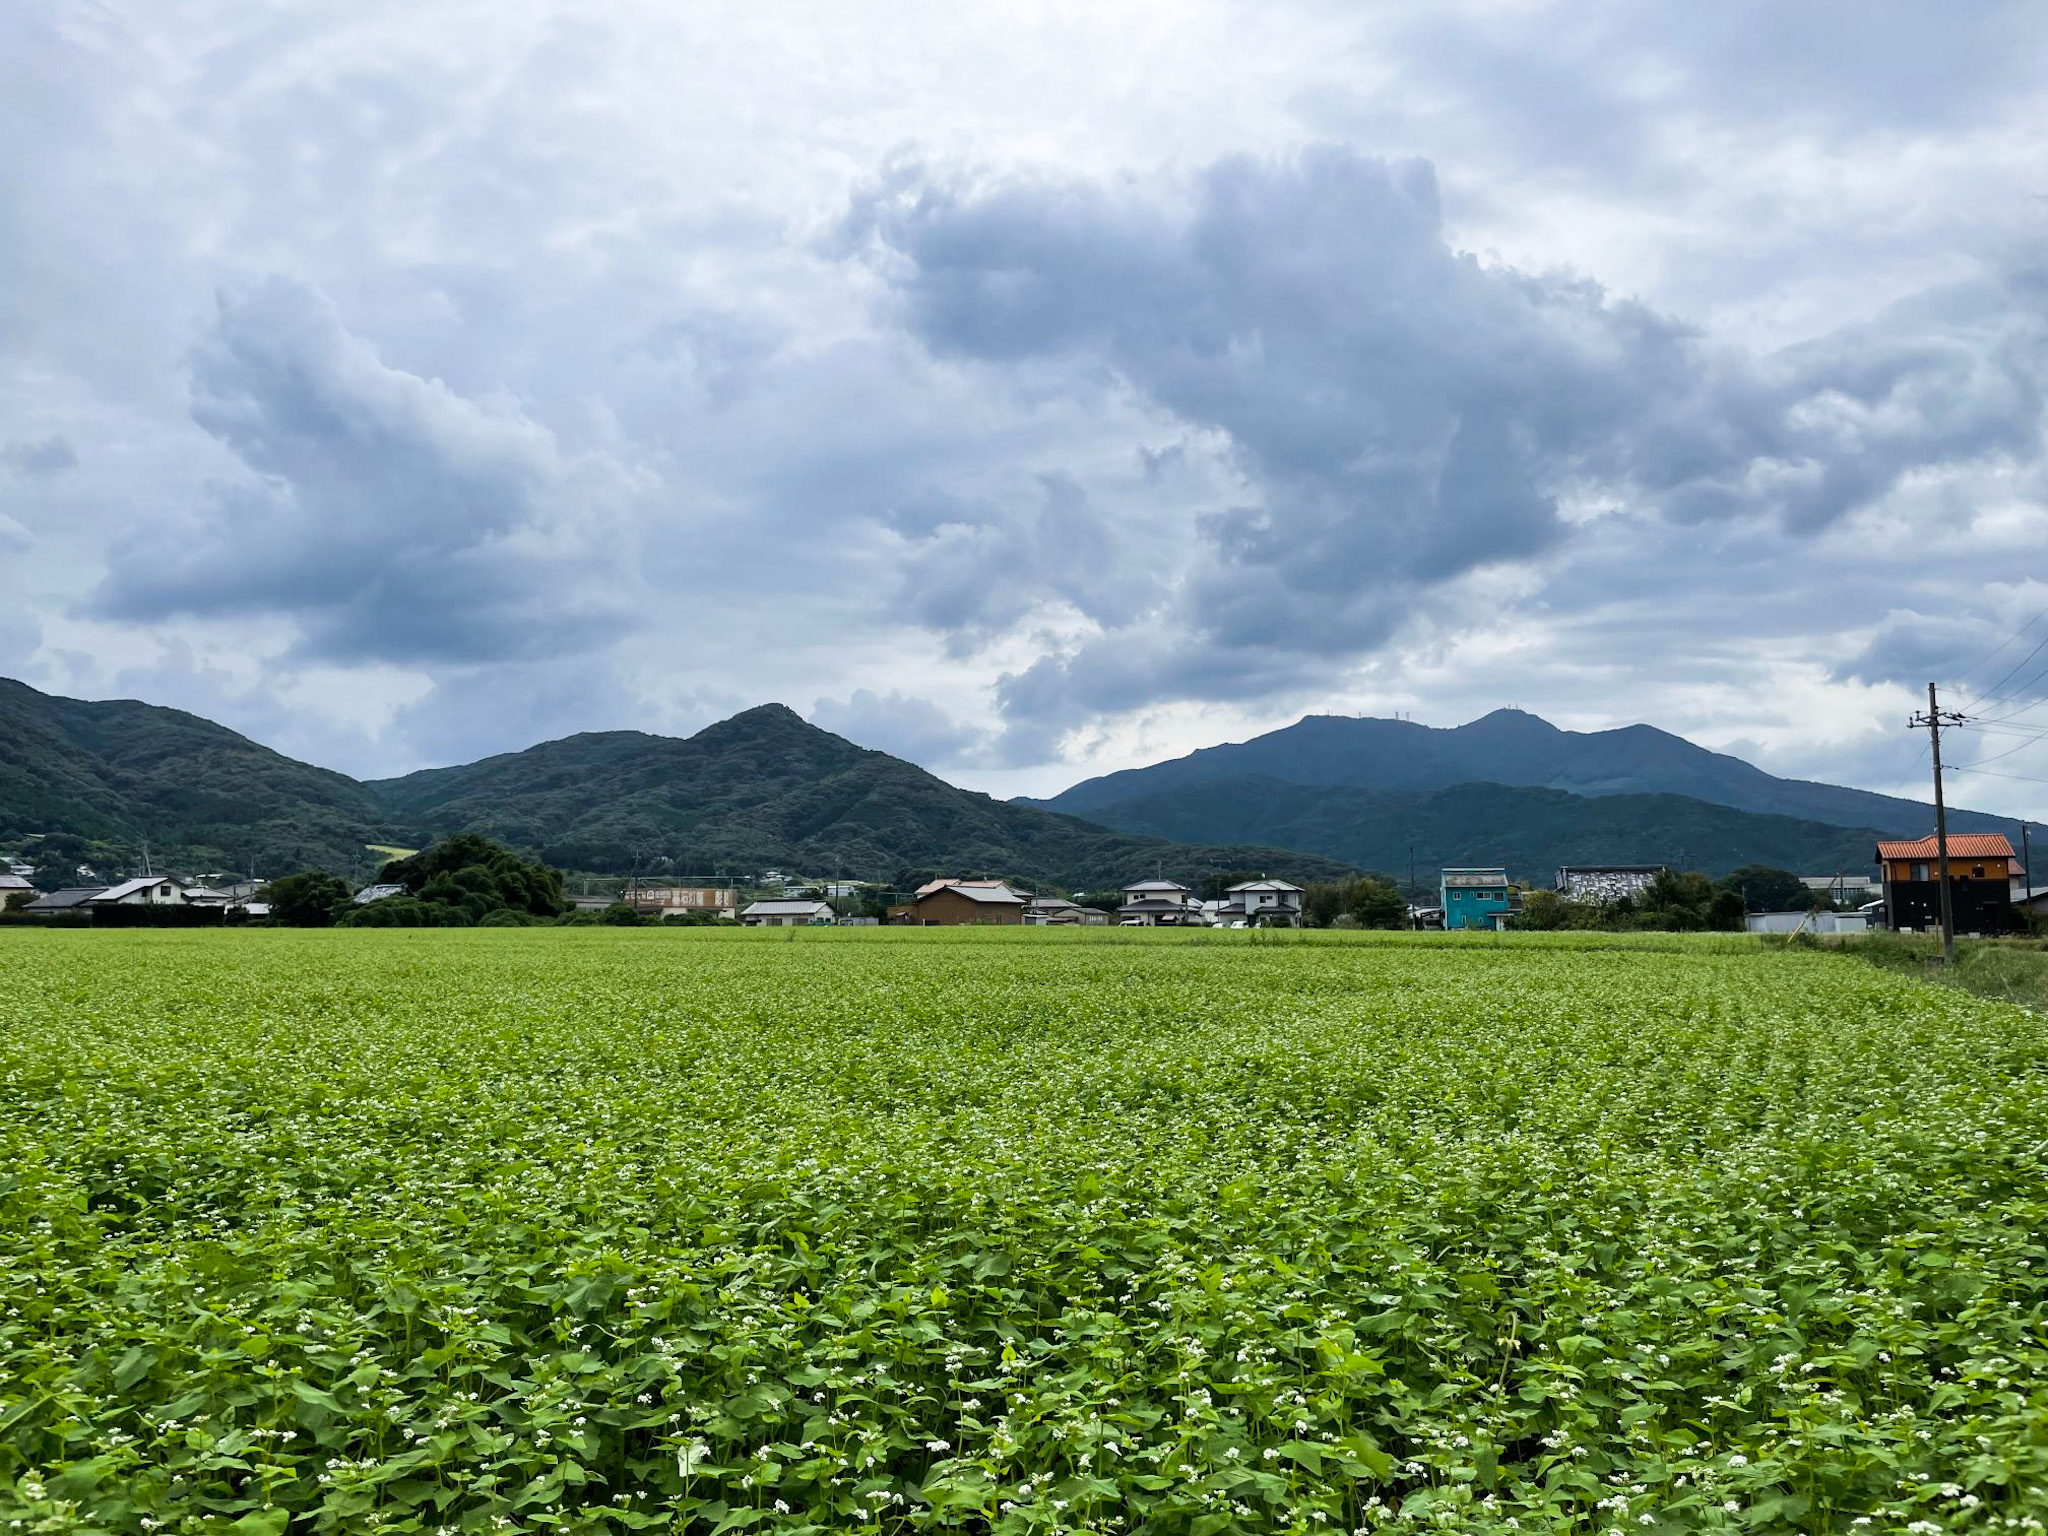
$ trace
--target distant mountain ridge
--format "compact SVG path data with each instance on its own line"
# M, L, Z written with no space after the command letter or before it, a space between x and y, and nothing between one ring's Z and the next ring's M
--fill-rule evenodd
M200 716L135 701L78 702L0 678L0 839L59 832L135 854L146 841L159 868L244 868L254 859L268 875L303 866L367 872L377 862L366 844L418 845L435 836L474 830L573 869L656 868L665 857L681 867L748 872L775 865L806 874L886 880L906 868L1009 875L1079 889L1164 872L1190 882L1213 870L1267 869L1305 881L1348 872L1328 858L1267 847L1190 847L960 790L907 763L809 725L783 705L762 705L682 739L622 731L578 735L471 763L367 783L293 760Z
M1058 795L1029 803L1086 816L1173 790L1249 776L1302 786L1433 793L1476 782L1561 791L1592 798L1642 794L1682 796L1752 814L1781 816L1899 836L1920 836L1932 831L1932 807L1917 801L1817 782L1777 778L1736 757L1717 753L1645 724L1592 733L1569 732L1520 710L1502 709L1460 727L1434 728L1409 721L1317 715L1249 740L1201 749L1180 758L1085 780ZM1950 811L1953 829L2017 833L2016 821L1967 810Z
M816 875L882 878L907 867L1014 875L1083 889L1164 871L1187 880L1210 870L1266 868L1304 880L1331 877L1346 867L1321 856L1270 847L1183 846L960 789L915 766L815 727L781 704L753 708L683 739L626 731L580 734L459 767L426 770L367 785L393 817L424 832L477 831L569 867L599 867L652 850L696 868L789 866Z
M1719 875L1750 864L1767 864L1807 874L1866 873L1878 833L1795 818L1754 814L1683 796L1623 794L1596 798L1547 789L1478 782L1429 791L1394 791L1294 784L1260 776L1244 775L1171 788L1096 807L1089 814L1108 825L1164 837L1222 837L1302 848L1372 869L1404 874L1411 865L1425 884L1443 867L1504 865L1514 879L1547 885L1562 865L1657 863Z

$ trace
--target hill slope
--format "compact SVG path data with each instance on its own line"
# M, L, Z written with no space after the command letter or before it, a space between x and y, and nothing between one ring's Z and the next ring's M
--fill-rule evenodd
M135 701L84 702L49 695L0 678L0 840L63 832L109 846L108 864L128 868L147 840L158 868L244 867L253 858L267 874L307 866L344 870L363 863L366 842L421 843L433 834L475 830L572 868L633 868L663 854L688 867L751 871L775 864L809 873L889 879L909 867L1006 874L1077 887L1111 884L1159 870L1190 880L1214 869L1267 868L1308 880L1347 872L1333 860L1269 849L1187 847L969 793L906 763L816 729L779 704L751 710L684 740L624 731L581 735L473 763L367 784L283 756L201 716Z
M1097 807L1090 814L1109 826L1171 838L1195 836L1284 844L1371 868L1405 872L1411 855L1419 878L1428 882L1442 866L1506 864L1512 877L1546 885L1563 864L1658 863L1719 875L1752 862L1793 868L1805 873L1866 872L1877 833L1792 818L1748 813L1682 796L1626 794L1594 798L1554 790L1481 783L1417 792L1298 785L1260 776L1239 776L1159 792Z
M1500 710L1460 727L1442 729L1397 720L1315 716L1247 741L1202 749L1181 758L1090 779L1036 805L1092 817L1105 807L1169 791L1251 776L1297 784L1391 791L1434 791L1477 782L1559 790L1592 797L1638 794L1679 795L1752 813L1783 816L1900 836L1922 836L1932 831L1932 808L1916 801L1808 781L1776 778L1737 758L1713 752L1645 724L1594 733L1568 732L1521 711ZM1988 814L1952 810L1952 828L2001 832L2016 837L2017 823Z
M131 701L87 702L47 695L14 680L0 679L0 835L17 838L36 833L67 833L130 851L147 839L154 854L195 867L240 866L253 856L271 863L346 864L381 824L382 810L367 788L344 775L297 762L211 721L177 710Z
M907 868L1008 874L1087 889L1163 871L1187 880L1214 869L1266 868L1304 880L1341 873L1337 861L1270 848L1181 846L959 789L904 761L861 747L807 723L785 706L766 704L681 739L627 731L581 734L459 767L429 770L368 784L393 821L424 833L477 832L537 852L550 863L573 868L630 868L663 856L681 868L754 870L775 865L813 874L887 880Z

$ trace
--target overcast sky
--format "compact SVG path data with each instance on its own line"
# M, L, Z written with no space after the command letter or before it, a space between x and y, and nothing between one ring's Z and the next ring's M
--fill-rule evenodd
M296 756L371 777L617 726L682 734L768 699L978 789L1028 794L1321 713L1397 713L1448 726L1511 703L1577 729L1647 721L1787 773L1925 795L1920 745L1904 725L1931 676L1969 703L2048 633L2048 6L1911 0L1556 0L1076 0L1054 4L667 0L0 0L0 673L78 697L138 697L207 714ZM1956 744L1958 802L2025 813L2047 805L2048 744L2004 734Z

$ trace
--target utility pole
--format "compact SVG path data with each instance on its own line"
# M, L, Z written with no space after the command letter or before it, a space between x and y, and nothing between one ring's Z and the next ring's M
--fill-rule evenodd
M1912 718L1911 727L1929 729L1933 769L1939 882L1939 906L1945 963L1953 965L1955 960L1954 920L1940 744L1940 733L1943 726L1959 726L1967 718L1958 712L1940 710L1936 683L1928 684L1928 710Z
M2031 912L2030 904L2034 891L2029 839L2029 824L2023 820L2020 827L2022 835L2022 845L2021 866L2024 872L2023 901L2029 904L2028 911Z

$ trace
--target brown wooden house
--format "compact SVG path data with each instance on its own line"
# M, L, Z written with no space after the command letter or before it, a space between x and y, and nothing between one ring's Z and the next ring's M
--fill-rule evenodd
M985 925L1022 925L1027 907L1027 899L999 881L948 881L935 882L920 889L914 902L913 923L928 926Z

